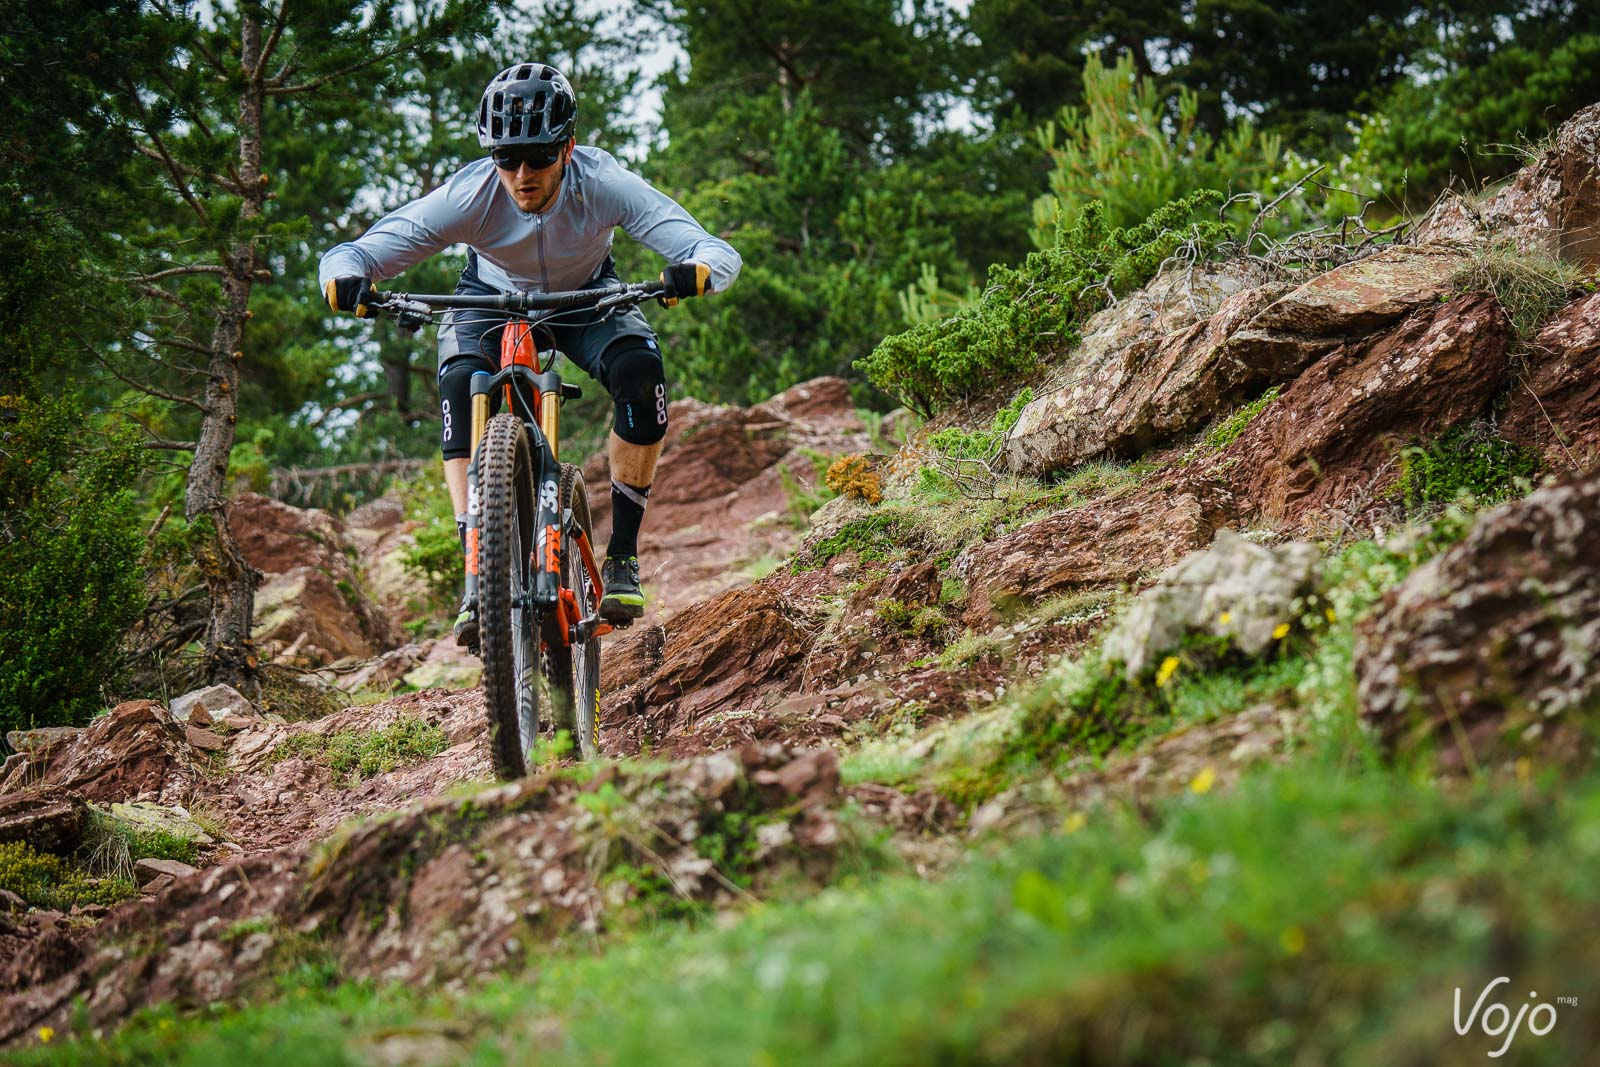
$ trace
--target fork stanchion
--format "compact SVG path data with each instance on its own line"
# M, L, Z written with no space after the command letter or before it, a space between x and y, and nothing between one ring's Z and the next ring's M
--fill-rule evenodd
M552 455L559 463L559 412L561 397L555 392L541 392L540 397L540 405L539 418L540 428L550 448Z

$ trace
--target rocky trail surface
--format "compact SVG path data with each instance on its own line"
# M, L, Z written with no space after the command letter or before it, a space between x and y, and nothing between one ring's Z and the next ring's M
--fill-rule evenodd
M1594 707L1600 599L1600 295L1577 285L1530 331L1477 267L1492 239L1564 254L1592 279L1598 247L1593 147L1600 105L1569 123L1548 153L1488 202L1446 204L1407 244L1349 254L1329 270L1268 273L1255 266L1172 272L1091 320L1080 347L1042 376L995 466L990 494L918 493L916 468L937 463L924 434L886 443L851 405L846 382L820 378L746 410L677 402L641 548L652 605L646 620L606 640L602 748L619 762L584 769L550 756L546 773L512 785L492 783L475 664L447 641L405 639L421 609L400 558L420 525L387 497L341 519L247 494L231 511L245 554L259 571L257 643L305 696L302 708L227 692L123 703L84 728L13 737L0 779L0 840L69 856L121 805L161 811L193 830L192 862L142 860L137 898L31 910L0 900L0 1043L21 1043L41 1027L112 1026L150 1003L196 1006L251 997L287 969L315 958L343 976L443 986L523 964L530 951L702 908L735 908L779 886L823 886L878 844L923 875L943 869L975 834L1036 829L1085 804L1226 787L1255 763L1285 758L1312 715L1288 688L1244 689L1244 704L1144 735L1095 700L1057 707L1086 649L1105 693L1156 710L1174 673L1205 663L1242 671L1350 620L1349 582L1319 545L1359 540L1419 567L1358 603L1367 614L1350 636L1362 718L1385 747L1444 744L1445 766L1479 766L1528 747L1574 759L1589 743L1571 717ZM1460 428L1486 427L1535 456L1548 483L1494 509L1448 547L1436 526L1395 542L1400 449ZM811 513L828 460L863 453L882 477L882 500L838 496ZM1039 745L1070 746L1085 721L1114 742L1007 781L996 768L1039 764ZM600 456L584 468L603 541L608 479Z

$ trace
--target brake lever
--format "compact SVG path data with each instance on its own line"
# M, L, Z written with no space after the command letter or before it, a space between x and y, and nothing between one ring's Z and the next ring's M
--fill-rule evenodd
M432 309L426 304L417 301L395 300L391 305L397 330L408 336L414 336L422 327L432 323Z

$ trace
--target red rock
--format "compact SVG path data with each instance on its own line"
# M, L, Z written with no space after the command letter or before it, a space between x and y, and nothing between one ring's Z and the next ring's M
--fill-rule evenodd
M1276 384L1286 382L1336 347L1380 330L1443 295L1466 259L1447 248L1391 248L1324 272L1291 289L1276 284L1244 289L1227 298L1210 318L1188 324L1129 315L1117 308L1103 313L1120 331L1108 339L1098 336L1108 329L1093 322L1083 344L1066 357L1055 374L1066 383L1038 395L1023 411L1007 441L1005 459L1011 469L1034 476L1064 470L1105 454L1128 456L1166 444Z
M1385 596L1378 610L1358 626L1355 665L1363 716L1389 746L1408 747L1424 740L1436 743L1448 764L1471 766L1544 735L1592 731L1592 717L1600 691L1600 676L1592 661L1600 642L1600 471L1584 478L1537 492L1482 515L1464 542L1417 570Z
M1394 459L1399 446L1435 435L1482 412L1503 378L1513 327L1498 303L1489 293L1472 293L1416 311L1398 326L1378 336L1339 347L1307 370L1218 456L1208 461L1205 469L1235 490L1238 509L1276 523L1299 524L1316 513L1358 510L1381 501L1382 492L1398 473Z
M1572 301L1534 337L1527 356L1528 374L1511 393L1500 430L1503 436L1540 452L1544 469L1570 475L1593 469L1600 460L1600 292Z
M68 856L82 841L88 815L87 806L81 796L55 786L43 786L0 795L0 843L18 841L24 842L39 852Z
M624 694L613 695L610 715L646 716L664 731L666 723L687 723L716 711L737 709L758 702L761 692L782 685L788 672L796 665L811 643L811 635L801 624L800 612L769 586L760 584L727 593L681 612L666 623L658 664Z
M1600 103L1581 110L1560 127L1549 150L1485 200L1477 202L1451 194L1415 229L1416 240L1433 242L1480 243L1487 240L1508 241L1527 251L1554 252L1587 268L1600 264L1600 149Z
M320 510L296 508L257 494L245 493L235 498L229 507L229 521L247 561L267 577L256 593L255 641L263 648L289 646L304 633L301 650L318 664L347 656L368 657L403 643L403 636L367 597L350 560L354 553L338 520Z
M1098 501L1036 520L993 540L975 545L957 557L953 570L967 582L968 602L964 618L968 626L981 631L1020 607L1051 597L1097 586L1131 582L1164 569L1193 550L1208 545L1216 528L1226 518L1206 492L1175 495L1165 490L1151 490L1116 499Z
M201 775L194 762L192 750L162 704L149 700L125 702L95 721L76 738L29 757L20 774L29 782L73 790L89 800L104 803L131 800L149 800L165 804L182 804Z
M196 749L208 752L214 752L221 751L225 746L225 742L222 736L212 731L191 724L186 728L185 735L189 744Z

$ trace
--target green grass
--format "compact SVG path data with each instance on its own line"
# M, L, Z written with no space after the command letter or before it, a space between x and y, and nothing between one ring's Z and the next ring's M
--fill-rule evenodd
M825 891L807 902L760 907L720 926L650 930L597 952L541 960L536 969L447 996L365 985L293 987L276 1003L192 1018L158 1008L112 1038L19 1054L19 1064L290 1062L309 1065L365 1062L426 1037L429 1062L578 1064L1279 1063L1479 1063L1493 1046L1481 1033L1459 1038L1449 1027L1451 988L1475 992L1501 973L1512 977L1512 1006L1530 990L1593 1004L1600 884L1586 874L1600 858L1600 779L1443 789L1394 773L1314 758L1295 768L1254 774L1235 794L1188 795L1140 814L1116 808L1077 813L1059 834L1013 846L994 858L976 859L941 882L903 875ZM1566 1009L1550 1035L1518 1039L1515 1063L1581 1063L1596 1030L1580 1009Z
M379 730L352 729L329 734L305 733L296 734L282 743L273 754L273 761L296 757L323 762L346 784L353 784L376 774L391 771L401 766L430 758L448 748L448 739L441 727L426 723L417 718L407 717Z

